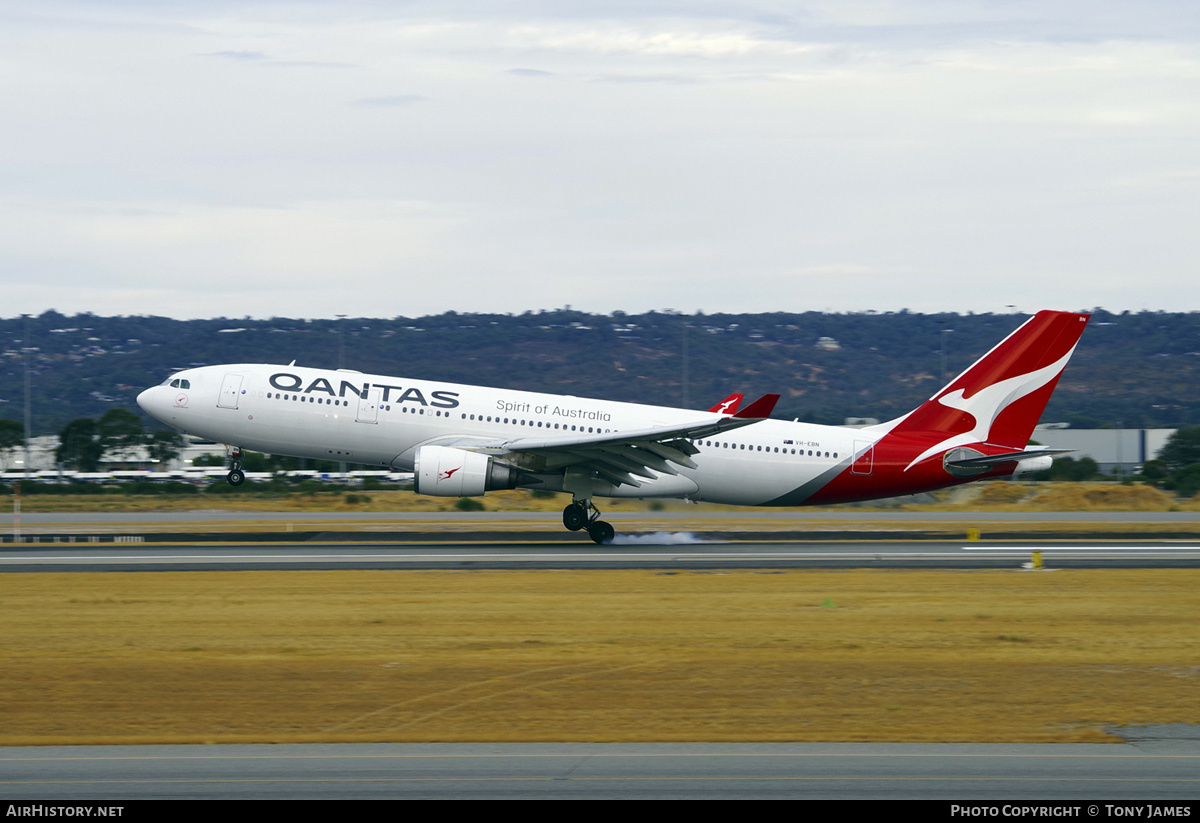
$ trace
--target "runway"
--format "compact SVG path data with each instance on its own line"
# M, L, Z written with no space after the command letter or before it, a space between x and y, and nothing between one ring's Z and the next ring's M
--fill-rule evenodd
M1107 818L1102 801L1185 802L1200 795L1200 741L1185 727L1173 737L1153 739L1154 730L1131 730L1134 741L1126 745L852 744L433 744L139 746L0 748L0 794L12 801L24 799L111 802L136 799L834 799L907 799L981 802L1098 804L1100 818Z
M73 571L163 571L256 569L542 569L891 568L1020 569L1040 550L1047 568L1183 568L1200 566L1200 512L1022 512L794 511L690 511L618 512L607 515L619 531L612 545L596 546L585 535L560 531L555 512L273 512L185 511L130 513L32 513L0 539L0 572Z
M1123 541L1111 544L1063 541L1010 545L948 541L749 542L701 540L687 533L659 533L621 546L598 546L584 540L532 543L507 535L492 535L490 540L402 544L336 541L327 543L237 543L178 545L139 543L71 544L66 543L10 544L0 549L0 572L38 572L335 569L717 569L721 568L814 569L876 568L909 569L1021 569L1032 564L1033 551L1041 551L1045 569L1098 568L1192 568L1200 566L1200 545L1158 541Z

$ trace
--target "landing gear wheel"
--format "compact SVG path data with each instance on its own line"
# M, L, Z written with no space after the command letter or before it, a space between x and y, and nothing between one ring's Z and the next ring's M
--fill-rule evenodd
M588 534L593 541L598 544L606 544L611 542L615 536L615 530L612 525L605 521L599 520L594 520L588 527Z
M227 482L232 486L239 486L245 481L245 476L241 469L242 465L242 452L239 446L228 446L227 451L231 461L230 470L227 476Z
M577 503L572 503L564 508L563 513L563 523L565 528L572 531L577 531L584 528L588 525L588 511L584 506Z

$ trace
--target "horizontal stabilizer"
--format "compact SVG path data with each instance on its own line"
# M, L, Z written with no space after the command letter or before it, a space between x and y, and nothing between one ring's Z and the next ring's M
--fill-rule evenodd
M961 459L946 460L945 465L960 468L989 468L997 464L1071 452L1074 449L1058 449L1041 448L988 455L979 454Z

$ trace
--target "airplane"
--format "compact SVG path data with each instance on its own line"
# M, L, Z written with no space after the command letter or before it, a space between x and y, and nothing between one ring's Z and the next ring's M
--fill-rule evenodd
M563 525L601 544L611 542L616 530L600 517L594 498L670 498L750 506L822 505L900 496L1049 468L1056 450L1028 446L1029 438L1091 315L1041 310L915 410L886 423L854 428L767 419L779 395L768 395L733 413L743 398L735 393L707 412L335 370L260 364L214 365L183 370L139 394L137 402L149 415L184 433L227 444L231 462L228 483L242 484L241 449L306 458L334 460L413 471L417 494L454 497L479 496L494 490L529 488L571 493L573 501L563 509Z

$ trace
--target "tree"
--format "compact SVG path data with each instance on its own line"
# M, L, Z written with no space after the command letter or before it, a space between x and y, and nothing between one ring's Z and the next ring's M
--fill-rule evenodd
M1176 473L1169 484L1180 498L1191 498L1200 490L1200 463L1187 466Z
M1075 482L1081 482L1093 479L1098 475L1099 471L1098 465L1095 460L1089 457L1084 457L1077 460L1071 457L1060 457L1054 459L1051 468L1035 474L1033 478L1039 480L1065 480Z
M1176 472L1189 465L1200 463L1200 424L1181 428L1171 435L1158 455L1158 459L1162 460L1172 472Z
M138 416L123 408L112 408L101 417L96 429L97 438L104 458L110 461L122 461L127 462L139 458L135 451L146 442L142 421Z
M1167 478L1169 473L1165 462L1159 459L1152 459L1145 462L1142 467L1141 473L1144 478L1153 482L1161 481Z
M161 430L153 433L147 438L147 448L151 461L164 465L178 458L182 450L184 443L183 437L175 430Z
M10 419L0 419L0 456L3 456L5 465L11 460L13 450L24 445L25 431L23 424Z
M85 472L93 472L97 470L103 449L98 440L96 425L95 421L89 418L78 418L68 423L59 433L60 443L56 451L57 461L71 468Z

